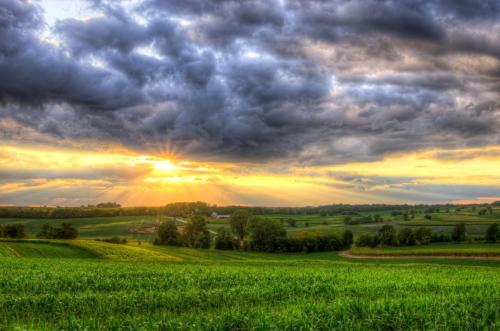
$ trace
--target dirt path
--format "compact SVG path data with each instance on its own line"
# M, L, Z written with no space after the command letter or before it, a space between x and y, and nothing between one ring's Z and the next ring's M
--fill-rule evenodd
M457 260L495 260L500 261L500 256L468 256L446 255L385 255L355 255L348 251L343 251L339 253L339 255L346 258L355 259L385 259L389 260L406 259L435 259L446 260L450 259Z

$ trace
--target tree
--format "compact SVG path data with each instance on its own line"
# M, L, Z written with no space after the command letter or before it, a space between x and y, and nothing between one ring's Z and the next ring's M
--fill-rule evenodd
M425 245L430 243L432 238L432 230L429 228L423 227L419 227L415 232L415 238L418 244L421 245Z
M47 239L52 239L54 236L54 229L49 223L45 223L41 226L40 230L36 236L38 237L36 238Z
M356 246L361 247L372 247L372 248L376 247L379 243L379 238L381 238L377 235L363 234L357 238L356 241Z
M353 241L353 232L350 230L345 230L342 236L342 241L343 245L345 248L349 248L352 245Z
M215 238L215 247L216 249L225 250L234 250L239 248L239 241L233 237L229 231L224 228L220 228Z
M18 239L24 238L27 236L26 235L23 224L7 224L0 227L0 237L5 237L9 238Z
M500 231L497 224L493 224L489 226L486 232L485 239L489 242L495 242L500 239Z
M291 227L295 227L296 225L296 220L294 219L289 218L287 221L288 226Z
M379 233L380 244L383 245L396 245L397 243L396 231L393 226L389 225L385 225L380 228Z
M53 232L54 233L53 238L58 239L75 239L78 235L79 234L76 228L75 228L69 223L62 223L60 228L55 228Z
M205 218L196 214L195 216L192 216L184 228L184 235L183 237L186 245L190 247L199 248L210 248L210 236Z
M157 237L154 242L155 244L160 245L172 245L174 246L179 244L179 236L177 226L174 220L168 220L161 223L158 228Z
M416 241L415 236L413 232L410 228L404 228L398 231L398 233L397 238L398 236L398 242L400 246L411 246L416 244Z
M247 231L247 227L248 221L251 216L251 215L247 210L243 209L239 209L232 213L229 220L232 232L241 240L243 240Z
M249 221L248 227L250 234L250 242L252 249L260 251L272 251L276 250L278 244L282 239L286 238L286 231L282 224L277 221L264 219L257 217L252 217Z
M456 242L464 241L466 238L466 229L464 224L463 223L459 223L461 224L457 224L453 229L452 234L452 240Z

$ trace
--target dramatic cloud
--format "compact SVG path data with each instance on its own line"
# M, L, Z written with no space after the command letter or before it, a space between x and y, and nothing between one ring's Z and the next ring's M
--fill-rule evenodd
M33 2L18 0L0 0L0 120L14 122L25 131L69 141L96 140L154 154L172 150L192 159L219 161L282 161L305 165L332 164L377 160L388 154L422 149L488 146L500 144L500 23L500 7L497 1L445 0L413 1L347 1L293 0L275 1L197 0L167 1L149 0L119 3L115 1L88 1L92 16L57 19L52 26L47 23L48 10ZM11 129L2 133L2 140L19 140Z

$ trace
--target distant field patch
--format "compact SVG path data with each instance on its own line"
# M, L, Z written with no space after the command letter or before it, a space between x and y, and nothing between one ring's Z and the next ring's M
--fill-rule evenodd
M96 255L89 251L88 250L63 243L51 242L51 243L39 241L21 241L17 242L11 241L2 241L0 244L0 257L17 257L40 258L96 258Z
M361 247L353 247L350 252L354 255L392 256L390 255L399 256L397 255L404 256L404 255L411 256L463 256L500 256L500 244L431 244L433 245L420 246L398 247L373 248Z

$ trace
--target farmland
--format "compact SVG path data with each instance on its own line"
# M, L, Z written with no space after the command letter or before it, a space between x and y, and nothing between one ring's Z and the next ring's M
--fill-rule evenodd
M431 228L435 233L449 232L458 223L465 223L468 233L473 236L483 235L489 225L500 222L500 206L493 207L492 214L480 215L475 207L467 206L458 208L451 208L425 213L424 208L416 209L418 211L411 220L404 220L401 215L392 216L390 211L361 212L359 216L367 216L380 215L384 222L349 225L344 223L345 216L340 214L323 216L316 214L309 215L293 214L265 214L261 216L266 219L279 221L285 225L290 236L299 237L327 233L337 233L349 229L356 234L376 232L384 224L391 224L397 229L408 227L413 229L423 226ZM34 236L39 230L43 223L47 223L57 226L64 222L72 223L78 230L81 238L88 238L92 239L115 236L124 237L134 240L145 241L152 241L155 236L154 233L135 231L133 229L149 228L168 218L164 216L155 216L148 215L142 216L90 217L55 219L29 218L0 218L0 224L15 223L23 224L29 235ZM213 231L221 227L229 229L228 220L208 217L208 228ZM176 218L177 223L182 226L182 218ZM288 225L289 220L295 221L293 226ZM425 218L426 214L430 216L430 220Z
M155 232L135 231L152 229L164 219L173 219L182 227L187 217L146 216L86 217L60 219L8 218L0 219L0 224L24 224L28 239L0 239L0 329L67 330L190 330L209 329L226 330L239 329L265 330L269 329L338 330L474 329L495 330L500 328L500 261L484 259L433 259L433 256L500 257L500 244L475 240L458 243L432 243L427 245L379 247L351 247L351 254L368 256L354 259L334 251L310 253L269 253L252 251L204 249L151 245ZM390 211L362 213L361 216L382 215L383 222L363 224L346 224L344 215L313 215L265 214L260 217L282 223L290 238L303 238L349 230L357 237L365 233L376 233L382 225L389 224L398 229L425 226L436 232L450 232L457 223L465 223L470 237L482 236L489 225L498 222L500 211L497 207L490 215L480 215L470 207L446 212L418 213L408 221ZM45 221L56 227L67 221L78 229L80 236L75 240L33 239ZM208 217L208 229L230 228L227 220ZM113 236L125 237L128 242L119 244L95 240Z
M338 260L301 261L293 259L270 261L246 260L227 262L217 259L211 259L202 264L191 261L163 263L159 262L116 262L111 260L65 259L1 258L0 263L0 323L7 329L236 329L417 329L498 329L500 325L500 279L498 266L476 267L400 264L372 264L344 263Z

